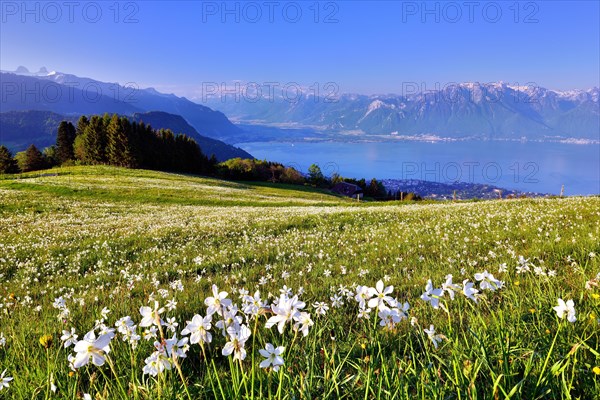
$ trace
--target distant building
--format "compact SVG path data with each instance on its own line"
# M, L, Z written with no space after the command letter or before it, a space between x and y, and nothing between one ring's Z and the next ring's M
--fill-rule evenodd
M355 198L359 200L362 199L364 193L361 187L354 184L349 183L345 182L338 182L331 190L332 192L338 194L349 197Z

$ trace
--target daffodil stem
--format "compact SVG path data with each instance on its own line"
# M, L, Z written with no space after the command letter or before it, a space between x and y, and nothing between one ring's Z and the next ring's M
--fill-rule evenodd
M562 325L559 322L556 333L552 342L552 343L545 360L541 371L540 372L538 380L536 384L536 390L540 384L542 380L552 353Z
M205 348L204 349L204 344L201 340L200 342L200 345L205 363L207 367L207 374L209 378L212 390L213 390L213 395L216 399L216 391L210 369L209 370L208 366Z
M252 364L251 379L251 387L252 391L251 396L251 400L255 399L254 398L254 394L255 374L255 344L256 334L258 323L258 315L256 315L255 318L255 322L253 332L251 355Z
M241 359L238 359L240 368L240 371L242 375L242 381L244 385L244 388L247 396L248 393L247 378L247 377L244 371L243 364Z
M47 346L45 349L46 353L47 365L47 380L46 384L47 388L45 396L45 400L50 398L51 384L50 365L50 363L49 350Z
M218 373L215 365L214 360L211 360L212 365L219 388L221 395L224 400L226 400L226 396L225 395L219 378L218 377Z
M119 378L114 365L111 358L107 355L106 354L106 359L113 374L119 388L123 394L127 397L127 392L122 385Z
M177 361L175 354L173 354L173 362L177 370L181 380L184 387L184 389L189 400L191 400L191 397L183 374L180 366L178 362Z

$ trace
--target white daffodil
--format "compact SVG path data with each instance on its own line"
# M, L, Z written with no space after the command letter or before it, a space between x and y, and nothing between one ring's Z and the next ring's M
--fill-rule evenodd
M181 335L190 335L190 344L206 343L210 343L212 340L212 336L210 332L209 332L212 326L211 324L212 318L210 315L203 317L199 315L194 315L191 321L188 322L186 328L182 330Z
M392 329L397 323L401 321L401 317L397 308L389 308L385 307L379 310L378 315L380 319L380 326L386 326Z
M103 319L107 319L108 318L108 314L112 311L106 307L105 307L101 310L101 314Z
M576 320L576 312L574 307L574 303L572 299L566 301L566 302L562 299L558 297L558 306L553 307L557 314L559 318L563 319L566 312L567 316L567 320L573 324Z
M222 331L225 331L231 327L234 327L235 330L238 330L239 326L244 322L242 317L237 315L238 309L236 305L228 307L225 311L221 313L223 319L218 321L215 326Z
M6 370L4 370L0 376L0 390L1 392L4 388L8 388L9 386L9 381L10 383L13 379L12 377L6 376Z
M175 299L174 298L168 301L167 300L166 306L165 306L168 311L171 311L176 309L177 303Z
M212 289L213 296L205 299L205 304L208 308L207 309L207 315L211 315L215 313L221 313L221 307L226 307L231 305L232 303L231 299L227 299L228 293L224 291L219 292L217 286L213 284Z
M474 283L464 279L463 284L463 294L468 298L472 300L477 303L478 301L478 296L479 290L478 290L473 287Z
M142 320L139 325L141 327L149 327L153 325L160 325L165 323L160 318L160 314L164 312L164 308L159 308L159 304L157 300L155 302L154 308L149 308L151 307L145 306L141 307L139 311L142 317Z
M382 308L387 307L386 303L391 306L393 306L395 301L390 295L393 291L393 286L384 287L384 284L382 280L379 280L376 284L375 288L369 288L369 294L372 298L368 301L368 308Z
M167 317L167 321L163 324L168 330L174 333L174 331L175 333L178 325L179 325L175 317Z
M122 318L120 318L115 324L116 329L117 327L117 331L123 335L127 335L130 330L134 325L134 323L131 317L127 316Z
M259 366L262 368L267 368L272 367L273 371L278 371L280 366L284 366L284 361L281 356L286 348L282 346L275 348L271 343L267 343L264 349L260 349L259 352L266 359L261 362Z
M315 308L315 311L317 315L326 315L326 314L329 309L328 305L324 302L316 302L313 304L313 308Z
M115 334L110 333L102 335L96 338L94 331L91 331L86 334L82 340L78 341L73 350L77 353L73 365L76 368L80 368L86 365L91 358L93 364L97 366L102 366L106 360L106 356L110 351L109 344L114 335Z
M366 302L370 300L372 296L370 293L369 287L367 286L363 286L359 285L356 289L356 295L354 296L355 300L359 303L359 308L365 308L366 306Z
M257 290L254 294L254 296L244 295L243 299L244 303L242 307L244 314L251 316L257 316L265 306L265 304L260 296L260 292Z
M142 332L142 336L145 340L149 341L157 338L157 334L158 330L156 326L152 326Z
M433 308L435 309L439 308L439 302L443 294L443 289L437 289L433 288L432 281L428 279L426 286L425 291L420 298L425 301L430 303Z
M360 308L359 311L357 318L362 319L370 319L370 312L373 310L370 308Z
M238 331L237 331L231 327L228 332L229 336L229 341L225 345L222 350L222 355L227 356L234 354L234 359L243 360L246 358L245 342L250 338L251 332L249 328L245 325L241 325Z
M145 359L145 365L143 368L143 373L156 377L160 373L162 373L165 369L170 370L172 366L171 363L172 363L171 359L164 354L158 351L154 351L151 356Z
M486 270L481 273L476 273L474 276L477 281L480 281L480 290L489 290L494 291L501 288L505 283L496 279L495 279L493 275Z
M286 322L290 321L300 313L300 309L304 308L305 303L299 301L296 295L289 300L285 295L282 295L276 305L272 304L271 309L275 315L269 318L265 326L268 329L277 324L279 333L283 333Z
M447 292L451 300L454 300L455 292L456 291L461 291L461 287L459 285L452 283L453 277L452 273L445 276L446 281L442 284L442 291Z
M63 330L62 333L61 339L64 343L64 348L67 348L77 343L77 340L78 336L76 332L75 328L72 327L70 331L66 330Z
M440 334L436 334L435 331L434 325L430 325L430 329L424 329L424 331L432 342L435 348L437 349L439 344L445 337L446 336Z
M307 312L300 312L297 316L293 317L296 322L294 325L294 329L297 330L301 331L304 337L308 336L308 331L310 327L314 325L314 323Z
M168 353L171 357L180 358L185 358L190 346L188 345L189 338L185 337L186 338L178 339L175 334L172 338L167 340L168 346L167 345Z

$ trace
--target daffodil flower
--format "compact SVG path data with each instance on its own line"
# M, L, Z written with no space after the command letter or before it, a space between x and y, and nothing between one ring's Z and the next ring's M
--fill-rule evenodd
M426 286L425 291L420 298L425 301L430 303L434 309L438 309L440 300L443 295L443 289L434 289L431 280L428 280Z
M94 331L91 331L86 334L82 340L78 341L74 348L76 355L73 364L74 368L80 368L88 364L89 360L91 359L93 364L97 366L103 366L106 360L106 356L110 351L109 344L114 335L111 333L102 335L96 338Z
M232 303L231 299L227 299L228 293L224 291L219 291L216 285L212 285L213 296L205 299L205 304L208 308L207 309L207 315L211 315L215 313L221 313L221 306L226 307L231 305Z
M467 298L472 300L477 303L478 301L478 297L479 290L478 290L473 287L474 283L464 279L463 284L463 293Z
M573 324L576 320L576 313L573 300L571 299L565 302L562 298L558 298L558 306L553 307L557 314L559 318L563 319L566 312L567 316L567 320Z
M141 307L139 311L142 317L143 317L139 325L141 327L149 327L153 325L165 324L160 318L160 314L164 312L164 308L159 308L159 303L156 301L153 309L147 306Z
M6 376L6 370L4 370L0 376L0 391L4 389L9 387L9 381L10 383L13 379L12 377Z
M266 359L261 362L259 366L262 368L267 368L272 367L273 371L278 371L280 366L284 366L284 361L281 356L286 348L282 346L275 348L271 343L267 343L264 349L260 349L259 352Z
M394 304L394 300L390 295L393 291L393 286L384 287L384 284L382 280L379 280L376 284L375 288L368 288L369 294L372 298L368 301L368 307L373 308L382 308L387 307L385 303L391 306L395 305Z
M210 343L212 340L212 336L210 332L211 326L211 322L212 318L209 314L205 317L196 314L187 324L186 328L182 330L181 335L190 335L190 344L206 343Z
M234 354L233 358L241 361L246 358L245 342L250 338L251 332L246 325L242 325L237 332L235 329L229 329L228 332L229 336L229 340L222 349L222 355L227 356Z

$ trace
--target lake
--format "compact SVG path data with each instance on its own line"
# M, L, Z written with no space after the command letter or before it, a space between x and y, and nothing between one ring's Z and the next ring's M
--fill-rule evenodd
M452 182L485 183L505 188L531 192L559 194L561 185L565 185L565 195L581 195L600 194L600 144L575 144L528 142L482 141L440 142L399 141L395 142L342 143L338 142L263 142L241 143L237 145L257 158L280 162L306 172L310 164L317 163L326 176L336 172L345 177L388 179L418 179L439 182Z

